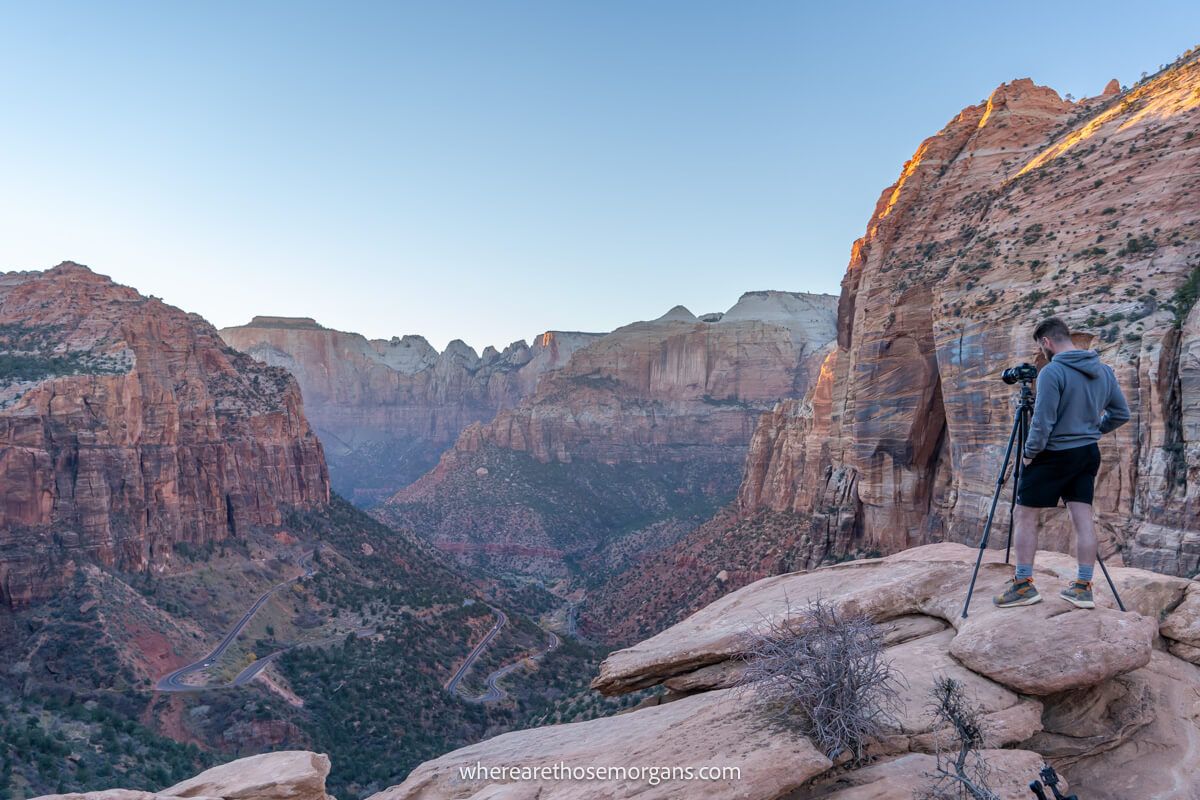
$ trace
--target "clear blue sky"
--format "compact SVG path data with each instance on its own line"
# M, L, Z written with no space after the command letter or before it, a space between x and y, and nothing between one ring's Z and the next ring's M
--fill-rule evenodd
M1078 96L1097 94L1111 76L1128 84L1200 41L1200 3L1031 2L813 3L667 1L403 2L362 2L25 2L0 5L0 269L40 269L71 258L222 325L240 324L256 313L312 316L327 325L379 337L420 332L439 348L458 337L479 349L554 329L604 330L684 304L697 313L726 309L746 289L837 291L852 240L861 234L876 199L920 141L1002 81L1025 76Z

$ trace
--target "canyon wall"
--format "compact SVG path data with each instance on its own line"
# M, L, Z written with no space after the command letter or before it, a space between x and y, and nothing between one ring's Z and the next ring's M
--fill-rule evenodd
M227 348L209 323L69 262L45 271L0 274L0 475L0 604L21 605L49 596L73 573L75 557L136 572L168 562L175 545L203 546L237 535L240 526L280 523L282 507L316 508L328 503L330 487L321 445L305 419L299 389L289 374Z
M325 446L334 488L364 507L385 499L429 470L468 424L491 420L499 410L511 407L533 392L542 373L558 369L579 349L599 334L553 331L535 337L532 347L521 340L500 351L488 346L481 356L457 339L440 354L421 336L395 337L389 340L369 340L361 335L324 328L311 319L259 316L248 325L221 329L220 336L231 346L265 363L290 370L300 384L308 416Z
M1095 510L1103 554L1117 562L1186 577L1200 571L1200 527L1195 500L1200 480L1200 313L1194 306L1200 278L1200 66L1193 53L1127 91L1112 81L1101 95L1074 103L1025 78L999 86L984 103L966 108L918 149L895 183L883 191L863 237L854 243L839 302L837 339L805 397L783 401L761 418L751 442L736 503L671 549L636 564L591 595L581 618L586 631L618 641L631 641L758 577L849 557L894 552L944 539L975 544L980 536L1015 413L1015 389L999 380L1001 370L1025 360L1041 364L1030 334L1038 321L1054 313L1069 323L1078 347L1095 348L1114 370L1130 403L1133 420L1103 440ZM1042 547L1071 553L1073 538L1064 511L1042 513ZM1004 547L1008 518L1006 493L991 545Z
M629 324L579 349L561 369L543 375L534 394L489 422L468 426L434 469L379 508L381 518L431 537L440 547L461 553L485 553L490 557L516 556L541 562L533 571L561 567L564 556L582 557L610 539L680 515L706 515L736 492L744 455L758 416L782 398L802 394L819 365L819 350L835 336L835 297L781 292L750 292L726 313L697 317L679 306L656 320ZM664 543L657 533L650 537L658 547Z

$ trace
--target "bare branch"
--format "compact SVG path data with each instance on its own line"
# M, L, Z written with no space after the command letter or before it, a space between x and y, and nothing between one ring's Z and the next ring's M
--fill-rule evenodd
M854 764L865 760L867 743L881 734L889 722L895 721L899 705L897 675L884 657L883 634L866 615L841 612L832 603L819 599L793 615L789 605L783 617L765 621L763 629L750 637L742 657L748 666L740 685L753 690L767 707L772 708L777 718L798 728L832 759L846 754Z

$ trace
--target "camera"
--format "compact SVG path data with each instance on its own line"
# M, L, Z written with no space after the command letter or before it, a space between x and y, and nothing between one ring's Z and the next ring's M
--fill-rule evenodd
M1004 370L1001 375L1002 380L1007 384L1011 385L1020 382L1029 382L1036 379L1038 372L1037 368L1033 365L1026 362Z

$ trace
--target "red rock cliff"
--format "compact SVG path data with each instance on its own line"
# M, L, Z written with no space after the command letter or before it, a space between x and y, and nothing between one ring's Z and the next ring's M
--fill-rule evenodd
M532 347L520 340L501 352L489 347L480 356L460 340L451 343L441 355L421 336L396 337L389 340L369 340L358 334L326 329L310 319L257 317L248 325L220 330L225 342L261 361L288 369L300 383L309 417L325 445L335 488L364 505L386 498L427 471L470 423L490 421L499 410L512 407L534 391L541 374L561 368L575 351L599 335L574 332L547 332L534 338Z
M1195 500L1200 469L1196 365L1200 319L1193 307L1200 262L1200 66L1193 55L1124 94L1071 103L1025 79L1001 86L981 105L969 107L922 145L881 197L863 238L854 244L840 302L838 344L825 361L820 379L804 401L783 404L763 419L753 441L739 500L743 514L762 508L803 513L811 522L813 539L832 542L835 550L896 550L944 539L974 542L980 532L1012 419L1014 390L998 380L1002 368L1037 356L1030 334L1037 321L1053 313L1067 320L1081 346L1096 348L1116 372L1135 414L1130 424L1104 439L1096 508L1106 553L1120 550L1127 563L1181 575L1200 568L1200 529ZM1043 546L1070 550L1070 534L1063 513L1047 513Z
M1100 442L1104 461L1094 507L1104 555L1177 576L1200 572L1200 309L1200 74L1195 53L1126 92L1110 83L1101 96L1073 104L1026 79L1002 85L983 103L965 109L919 147L896 183L883 191L863 237L853 244L839 304L838 335L805 397L782 402L761 417L751 440L737 503L669 549L642 560L591 593L580 621L594 636L629 642L756 578L852 556L888 553L944 539L977 544L1012 423L1014 390L998 379L1003 368L1037 357L1030 333L1040 319L1057 313L1076 331L1077 345L1096 348L1114 369L1131 405L1132 421ZM1044 512L1041 547L1072 552L1070 526L1063 511ZM992 543L1003 547L1007 527L1007 493Z
M262 365L224 346L214 329L203 320L69 262L46 271L0 274L0 517L0 602L19 605L51 595L72 570L77 557L133 571L168 565L174 544L202 545L236 535L242 525L279 524L282 506L312 507L328 503L330 488L321 446L304 417L298 385L285 371Z

